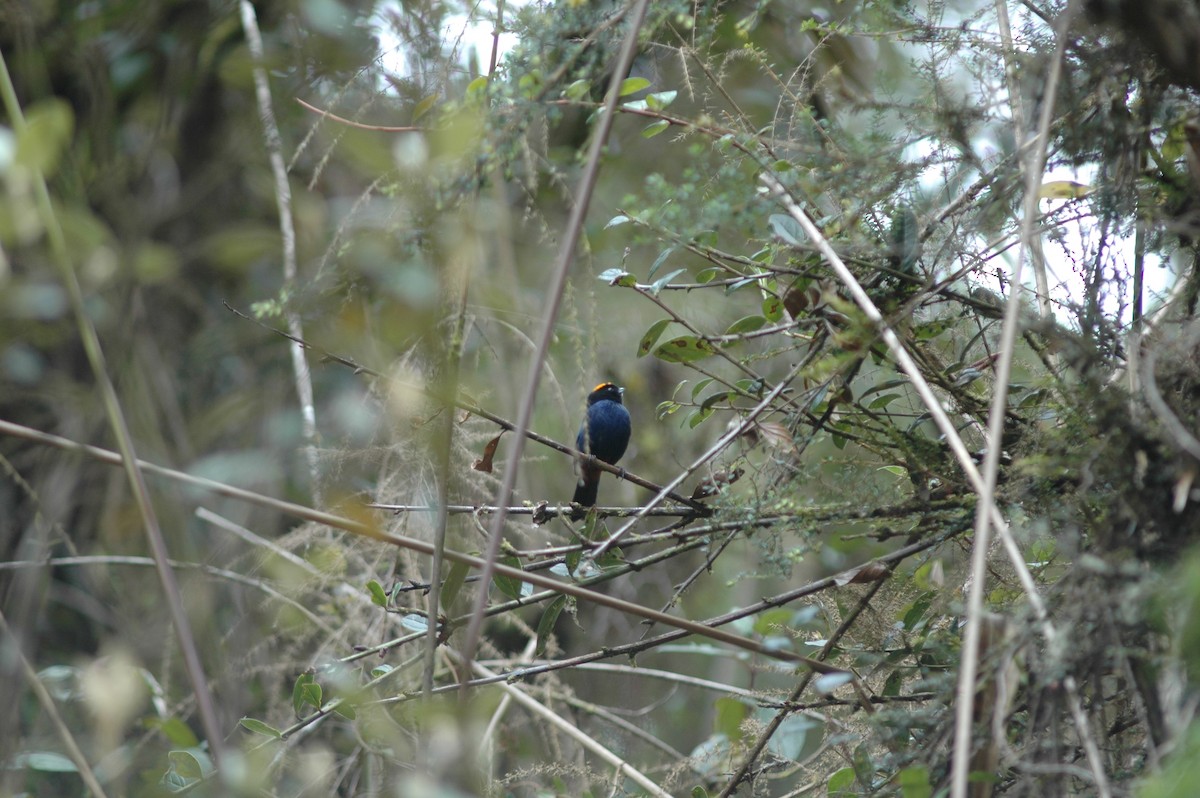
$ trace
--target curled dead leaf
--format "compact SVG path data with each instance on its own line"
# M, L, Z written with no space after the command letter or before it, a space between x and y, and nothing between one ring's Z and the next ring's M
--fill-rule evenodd
M486 444L482 457L476 460L473 465L474 470L489 473L493 473L493 460L497 446L505 430L500 430L502 431Z

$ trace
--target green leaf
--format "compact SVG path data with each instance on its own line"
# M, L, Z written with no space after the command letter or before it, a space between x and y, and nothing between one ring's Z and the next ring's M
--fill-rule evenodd
M172 771L179 776L190 781L201 779L214 770L211 761L205 753L197 748L187 750L173 750L168 753L168 760Z
M400 622L402 627L414 632L423 633L428 631L429 625L427 618L423 615L419 615L414 613L408 613L402 617Z
M440 602L443 607L448 607L454 602L464 583L470 569L466 564L457 562L451 565L447 576L443 584L440 596Z
M663 110L668 106L676 99L678 92L674 90L669 90L650 94L645 98L648 108L655 110Z
M413 121L417 121L429 112L439 100L439 96L437 94L428 96L417 103L413 111Z
M696 281L700 283L706 283L710 282L720 274L722 270L716 267L708 267L696 273Z
M952 327L954 323L953 319L945 318L947 319L939 319L922 324L914 325L913 330L913 334L916 339L922 341L930 340L936 337Z
M748 706L740 700L728 697L724 697L715 700L716 715L714 726L714 731L735 742L741 740L744 735L742 724L748 714Z
M631 287L636 285L636 277L633 275L620 269L607 269L596 277L600 280L605 281L611 286Z
M199 745L199 741L192 729L180 718L172 716L153 724L167 739L173 745L180 748L187 748Z
M816 691L823 695L830 695L840 687L853 681L853 674L846 672L833 672L824 674L813 680L813 686Z
M798 761L816 752L824 736L824 724L802 714L794 714L786 718L768 742L768 750L785 760Z
M657 280L650 285L650 292L652 296L657 296L663 288L673 279L687 270L682 268L673 271Z
M742 318L736 321L727 328L724 335L738 335L744 333L752 332L760 329L766 325L767 319L762 316L756 315L751 315Z
M671 254L675 252L677 248L676 246L670 246L662 251L651 266L647 275L647 280L652 279L654 275Z
M623 215L618 215L611 218L605 225L603 229L607 229L627 223L631 221L630 217Z
M734 383L735 387L747 394L760 398L765 388L765 384L762 379L743 378Z
M542 657L545 653L548 639L562 610L566 605L568 598L564 595L560 595L549 604L541 616L537 627L535 657Z
M342 699L335 704L332 708L334 713L347 719L352 721L357 718L356 710L353 704L348 700Z
M670 127L671 123L666 120L658 120L646 126L643 130L641 134L644 138L651 138L661 133Z
M486 91L489 81L488 77L481 75L470 82L465 90L468 97L474 97Z
M914 629L924 616L936 595L935 591L927 591L917 598L908 606L902 619L905 629L911 630Z
M899 696L903 685L903 675L901 670L897 669L892 671L886 679L881 693L886 697L892 697Z
M74 126L74 115L70 104L60 98L51 98L35 102L26 108L26 127L17 139L16 158L17 162L32 169L37 169L47 176L53 175L63 155L70 143Z
M566 98L577 101L587 96L592 86L588 80L577 80L570 84L564 89L563 94Z
M313 673L302 673L295 682L293 690L293 706L295 714L299 716L306 705L319 709L321 707L322 689L316 682Z
M725 292L727 295L735 292L749 285L756 284L759 278L755 277L748 277L743 279L737 280L726 287Z
M274 727L262 721L248 717L244 717L238 722L241 726L251 732L276 739L282 739L282 732Z
M901 398L900 394L891 393L883 394L877 397L869 403L868 408L873 410L886 408L888 405L896 400Z
M373 579L367 583L367 589L370 594L372 602L378 606L386 608L388 601L388 597L381 584L377 580Z
M714 381L712 377L708 378L705 378L697 382L693 387L691 391L691 401L695 402L700 393L710 384Z
M69 757L52 751L32 751L18 754L11 766L15 769L24 768L36 771L52 773L58 773L77 772L78 768Z
M506 597L516 600L521 598L522 592L522 581L496 572L493 576L493 580L497 587ZM507 556L500 558L499 562L514 568L520 569L522 564L516 556Z
M928 770L925 766L916 765L905 768L898 773L895 780L899 784L903 798L930 798L932 791Z
M845 767L835 772L829 779L827 783L827 793L830 798L841 798L854 795L853 787L856 778L854 769L851 767Z
M671 322L671 319L662 319L653 323L640 340L637 351L637 357L640 358L648 354Z
M789 215L781 214L772 214L768 220L775 235L783 241L793 246L800 246L807 238L803 229L797 221Z
M713 414L713 409L699 409L689 416L688 421L688 425L689 429L693 429L703 422Z
M778 323L783 319L784 304L783 300L776 296L767 296L762 303L762 314L765 319L773 323Z
M695 336L680 336L665 343L656 349L654 355L665 362L690 362L707 358L715 354L717 350L711 343Z
M669 400L660 403L656 407L656 419L660 421L666 417L679 411L683 406L678 402Z
M705 398L701 405L701 410L710 410L714 408L717 403L731 399L737 395L735 391L718 391Z
M624 80L621 84L619 90L619 96L624 97L635 93L648 87L652 84L648 79L641 77L632 77Z

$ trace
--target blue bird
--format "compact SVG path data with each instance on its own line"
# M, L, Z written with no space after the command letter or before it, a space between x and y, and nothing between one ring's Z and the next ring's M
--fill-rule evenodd
M612 383L605 382L597 386L588 396L586 417L577 435L576 450L594 455L599 460L611 465L620 460L627 448L631 434L631 422L629 413L622 403L623 389ZM596 505L601 470L583 460L579 479L572 502L585 509L572 510L571 519L577 520L587 514L586 508Z

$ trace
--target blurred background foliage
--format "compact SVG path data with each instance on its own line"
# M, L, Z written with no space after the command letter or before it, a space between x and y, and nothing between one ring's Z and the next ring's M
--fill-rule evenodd
M653 792L597 752L603 748L671 795L946 795L975 495L911 385L812 243L758 179L770 173L817 223L895 329L980 459L992 393L1009 392L998 497L1061 637L1048 645L1014 569L997 550L988 573L970 795L1190 795L1195 639L1198 421L1195 233L1200 164L1195 65L1179 55L1200 39L1200 16L1161 0L1010 3L1011 26L990 2L651 2L571 272L533 414L533 430L570 446L590 388L607 379L625 386L635 434L622 466L660 486L684 471L782 383L757 420L687 477L683 496L711 481L710 514L644 518L616 555L582 566L578 550L624 522L509 518L504 561L571 579L597 578L606 594L699 621L748 607L728 628L771 651L818 657L845 671L824 674L694 637L608 652L669 630L574 599L532 603L518 581L495 579L478 662L497 674L580 656L571 666L454 696L455 652L477 582L444 567L444 617L455 621L435 659L422 651L430 559L154 475L149 482L225 738L206 741L135 503L120 469L6 431L0 438L1 668L0 795L85 795L72 738L109 795L597 795ZM395 535L434 540L437 513L384 513L364 505L493 505L499 476L474 467L500 427L466 405L516 420L557 254L631 9L611 1L499 4L293 0L254 5L264 55L255 60L239 4L214 0L83 3L0 3L0 47L27 124L0 127L0 420L111 449L113 435L35 196L43 173L139 457L160 466L365 520ZM1028 143L1044 107L1053 117L1031 261L1050 275L1041 297L1026 298L1010 384L997 386L992 372L1017 241ZM563 505L575 484L569 455L529 443L512 503ZM281 203L253 74L265 69L291 196ZM308 435L290 343L272 327L307 340L316 435ZM451 514L449 547L485 551L487 515ZM652 493L606 474L601 505L641 505ZM294 220L296 280L286 278L281 205ZM1064 35L1059 88L1045 89ZM505 464L511 433L495 447L495 467ZM426 678L449 695L421 695Z

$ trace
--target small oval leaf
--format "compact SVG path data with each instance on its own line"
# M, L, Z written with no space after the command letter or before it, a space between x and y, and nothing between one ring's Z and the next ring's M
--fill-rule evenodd
M641 77L632 77L624 80L621 84L619 90L619 96L623 97L628 96L649 87L651 83L648 79Z
M637 357L640 358L648 354L661 336L671 321L670 319L661 319L653 324L646 332L639 343L637 351Z
M661 133L670 127L670 122L666 120L659 120L652 123L644 128L641 135L645 138L651 138Z
M656 349L654 353L656 357L667 362L689 362L707 358L716 353L715 347L709 342L694 336L680 336L665 343Z

